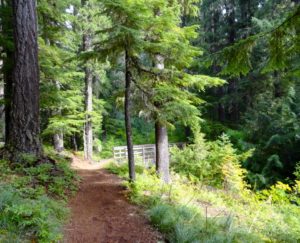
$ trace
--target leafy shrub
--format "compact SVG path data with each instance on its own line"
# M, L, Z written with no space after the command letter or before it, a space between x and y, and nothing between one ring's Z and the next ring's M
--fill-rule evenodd
M296 180L300 180L300 163L299 161L296 165L295 170L295 172L293 173L296 178Z
M285 184L281 182L278 182L274 185L270 187L272 188L263 190L257 193L258 198L264 200L268 200L272 202L279 203L289 203L289 194L292 190L292 188L287 184Z
M206 119L206 121L205 119L201 125L201 131L205 134L206 134L209 140L216 140L221 134L225 133L228 129L224 124L214 121L213 121Z
M246 171L242 169L240 163L251 156L251 151L244 153L238 155L226 135L221 136L218 141L210 142L206 142L202 134L198 134L195 140L195 144L189 145L183 149L173 148L171 152L172 156L171 165L175 172L188 176L192 180L221 188L224 188L233 191L241 191L245 189L246 185L243 179L245 175Z
M77 190L77 185L78 177L72 169L71 171L68 161L62 160L64 161L59 161L55 164L47 163L42 163L33 167L22 167L18 168L18 172L24 175L18 179L13 183L19 188L26 186L34 185L36 187L39 185L44 187L53 196L61 198L66 199L66 197L69 193L73 193Z
M258 95L255 99L253 105L245 114L244 119L245 122L243 128L247 135L247 142L254 144L256 148L250 162L245 163L245 167L255 175L249 177L249 181L259 189L265 188L275 184L278 180L282 181L288 177L291 177L296 164L300 159L299 149L300 141L297 134L299 134L299 114L298 105L295 105L295 100L297 96L294 88L288 87L286 94L275 99L273 91L269 90Z
M296 180L291 182L291 180L288 185L280 181L270 187L270 188L259 191L256 194L258 199L263 200L267 200L273 203L284 205L288 205L290 203L296 204L296 205L300 206L300 169L299 162L296 166L294 174L296 178Z
M35 165L27 166L20 164L12 169L7 161L0 161L0 242L57 242L62 238L62 234L61 230L68 213L64 200L70 192L74 192L77 188L77 184L78 178L74 172L70 168L68 160L65 158L51 154L55 158L55 162L50 159L43 161L39 161L37 165L32 161Z
M123 145L123 142L119 140L117 140L114 136L110 136L103 144L102 150L100 154L101 157L104 158L112 158L113 156L113 147L115 146L119 146Z
M138 171L135 183L125 182L130 191L129 196L132 201L148 209L148 214L151 221L166 237L171 242L262 242L296 242L300 240L300 208L287 202L283 204L273 204L267 199L258 198L255 194L249 191L245 194L228 193L228 191L217 189L200 184L194 181L189 181L186 177L175 174L171 174L172 183L168 185L164 184L157 176L154 170L150 170ZM113 166L114 172L120 175L124 175L126 164L121 166Z
M66 218L68 211L63 202L54 201L45 195L39 196L34 199L27 198L24 194L15 188L9 185L1 184L0 187L0 228L2 232L0 239L1 242L9 241L9 239L14 239L17 241L24 242L21 240L34 240L35 238L40 242L52 242L57 241L62 238L61 225Z
M299 190L300 186L300 181L296 180L293 185L286 184L280 181L275 184L268 189L265 189L256 193L257 197L261 200L267 200L273 203L280 204L286 204L293 203L299 206L300 204Z
M128 165L126 163L120 164L115 163L110 163L106 169L112 173L117 174L122 177L124 178L128 177L129 172ZM136 173L141 173L145 170L144 169L143 167L139 165L135 165L135 169Z

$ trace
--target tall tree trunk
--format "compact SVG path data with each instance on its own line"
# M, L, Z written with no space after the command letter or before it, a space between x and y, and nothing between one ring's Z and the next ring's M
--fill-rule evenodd
M0 105L0 111L1 133L1 144L3 140L4 142L5 140L5 105ZM2 82L0 85L0 99L4 99L4 85ZM1 59L0 61L0 68L1 66Z
M84 139L85 143L84 144L84 155L85 159L92 161L93 149L93 137L92 120L91 113L93 109L92 99L93 95L92 87L93 83L93 77L91 71L87 66L85 69L85 110L86 114L85 121L84 130L85 128L84 134L85 138Z
M92 99L93 97L93 77L92 70L90 69L88 65L86 65L84 69L85 75L85 112L86 112L84 128L84 158L87 160L92 161L93 151L93 137L92 120L91 111L92 113L93 107ZM87 51L90 50L91 46L91 38L90 34L86 33L84 34L83 35L83 51ZM86 0L82 0L82 6L84 6L86 2Z
M59 153L62 153L60 152L64 151L64 133L61 131L56 131L56 132L53 136L53 146L55 151ZM56 111L58 112L53 112L53 115L61 115L61 110Z
M53 142L54 150L58 152L59 153L63 151L64 149L64 135L62 129L61 129L57 131L56 132L53 136ZM56 108L58 109L52 111L52 116L56 116L56 115L60 116L62 115L62 111L60 107ZM56 87L58 92L60 89L60 85L58 81L54 81Z
M77 152L78 150L78 146L76 134L73 134L71 137L71 142L73 146L74 151Z
M3 50L5 54L5 58L3 60L3 68L4 90L4 98L5 106L4 125L5 123L4 134L5 142L7 145L10 130L8 124L9 126L10 120L11 101L12 83L12 79L14 56L14 52L12 46L6 43L13 42L13 26L12 5L11 1L6 1L6 2L2 0L1 5L7 11L3 11L4 15L2 17L2 29L3 35L6 40L4 47L3 45Z
M54 147L55 151L57 151L59 153L63 151L64 149L64 137L62 132L59 132L55 134L54 133L53 138Z
M223 16L222 15L220 11L221 10L215 9L210 13L210 22L206 27L205 31L208 32L212 32L211 36L207 36L207 38L206 42L212 43L211 44L210 51L213 52L217 52L220 48L218 44L218 33L220 25L219 23L220 21L220 16ZM212 120L213 119L215 119L220 121L224 121L225 119L225 109L224 104L223 104L219 101L222 96L223 98L224 92L224 87L216 87L212 89L213 95L213 96L217 98L217 99L213 108ZM211 70L214 75L216 75L221 71L219 66L218 66L216 62L214 62Z
M39 76L38 55L37 32L36 1L20 0L12 0L13 12L14 40L15 47L14 60L14 66L12 78L12 94L11 117L9 127L10 130L8 138L8 148L12 153L13 159L18 160L22 159L22 153L28 153L38 157L40 156L42 152L40 138L39 99L40 95L39 88Z
M229 119L235 123L238 121L239 117L239 105L236 94L237 93L238 83L238 79L236 78L232 78L228 80L228 85L226 86L221 87L221 90L226 91L222 93L223 98L224 96L228 96L230 97L230 101L220 106L220 113L219 120L222 122ZM225 5L227 15L226 20L228 26L227 39L227 43L229 46L233 44L236 40L237 30L236 18L235 5L235 1L233 0L229 0Z
M103 117L102 126L102 140L103 142L107 141L107 134L106 123L106 119L107 118Z
M6 53L7 56L6 57L4 61L3 69L4 71L4 92L5 112L4 118L5 122L5 135L4 133L5 142L7 145L8 141L10 129L9 127L10 121L11 104L12 84L12 74L13 58L12 58L14 55L12 51L7 50Z
M155 125L155 132L156 152L156 170L158 174L166 184L170 182L169 169L169 150L168 135L166 126L160 123L161 122L156 122Z
M84 147L84 151L85 159L90 160L92 160L93 150L93 137L92 120L91 113L93 109L92 100L93 94L92 90L93 78L90 70L86 66L85 75L85 112L87 113L85 119L85 124L84 129L85 129L84 133L85 137L84 142L85 140Z
M169 152L168 135L166 126L157 119L156 123L155 124L155 131L156 153L156 170L158 174L166 184L170 182L169 169ZM165 69L164 68L164 58L160 55L156 55L156 67L161 70ZM159 109L160 104L156 104L156 105Z
M125 54L125 105L125 126L126 130L127 148L128 157L129 175L130 180L133 181L135 180L135 166L134 155L132 137L131 116L130 112L131 104L131 80L132 78L130 70L130 62L128 54L128 52L126 49Z

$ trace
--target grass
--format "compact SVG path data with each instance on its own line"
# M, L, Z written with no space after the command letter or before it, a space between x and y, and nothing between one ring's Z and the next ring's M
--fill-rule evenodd
M31 166L24 167L21 165L16 166L12 169L7 161L0 161L0 242L14 243L21 242L42 242L40 243L59 242L62 238L62 227L68 217L69 212L66 206L66 201L69 195L73 194L77 188L77 183L79 179L69 167L70 160L68 158L56 155L51 150L47 149L47 153L50 159Z
M129 198L135 203L145 207L150 220L154 226L158 228L166 237L171 242L262 242L300 242L300 207L289 203L281 204L273 204L266 200L258 199L257 195L251 191L241 192L240 194L213 188L197 183L193 183L186 178L174 173L172 175L172 183L169 185L162 184L155 174L154 170L142 170L139 168L137 172L137 179L135 183L124 182L130 190ZM121 165L111 164L108 169L124 178L127 176L127 164Z

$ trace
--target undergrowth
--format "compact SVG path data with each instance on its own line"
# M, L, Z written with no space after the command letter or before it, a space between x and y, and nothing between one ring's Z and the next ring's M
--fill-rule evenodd
M59 242L62 237L62 227L68 216L69 212L66 206L66 200L68 196L76 191L77 187L78 178L70 168L68 158L56 155L52 151L47 151L47 158L34 164L30 159L28 162L29 166L15 165L12 168L11 164L4 160L0 160L0 242L15 243L22 242Z
M129 196L133 202L146 208L150 221L164 234L168 241L173 242L253 242L300 242L300 208L288 202L284 203L278 203L270 201L270 198L262 198L261 194L256 194L246 188L242 191L219 189L204 185L203 183L192 181L185 176L174 173L172 175L172 183L168 185L163 184L160 179L156 176L154 169L146 170L141 170L139 167L137 174L137 178L135 183L125 182L130 191ZM126 177L128 172L126 164L121 165L115 164L111 164L108 169L122 177Z

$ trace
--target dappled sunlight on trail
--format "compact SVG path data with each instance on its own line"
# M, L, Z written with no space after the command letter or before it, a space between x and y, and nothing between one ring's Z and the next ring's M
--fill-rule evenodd
M86 160L80 158L74 155L73 155L72 159L72 163L71 165L73 169L78 170L98 170L105 167L105 165L106 165L113 161L113 159L107 159L101 160L98 162L90 162Z

